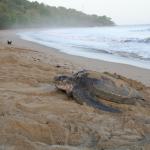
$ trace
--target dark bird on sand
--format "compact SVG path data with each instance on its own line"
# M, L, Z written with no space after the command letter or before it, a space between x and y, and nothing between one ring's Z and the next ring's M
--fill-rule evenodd
M13 44L12 43L12 41L8 40L7 43L9 45Z

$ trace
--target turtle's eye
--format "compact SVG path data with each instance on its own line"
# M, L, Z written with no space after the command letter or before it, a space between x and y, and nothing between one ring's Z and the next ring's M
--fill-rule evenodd
M66 82L68 78L67 76L62 76L58 79L61 81Z

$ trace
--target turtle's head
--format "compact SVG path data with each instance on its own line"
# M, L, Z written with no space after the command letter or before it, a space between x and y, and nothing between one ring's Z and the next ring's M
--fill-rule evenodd
M73 78L68 76L58 76L54 78L54 80L56 88L60 89L60 90L64 91L69 94L70 93L72 92L73 86Z

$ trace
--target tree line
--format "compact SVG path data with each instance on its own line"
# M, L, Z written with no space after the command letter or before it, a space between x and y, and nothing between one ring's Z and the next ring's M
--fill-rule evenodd
M78 11L74 9L67 9L63 7L54 7L45 5L42 3L34 2L30 2L26 0L0 0L0 29L5 28L10 28L37 27L71 27L92 26L109 26L114 25L114 22L110 18L106 16L88 15L82 12Z

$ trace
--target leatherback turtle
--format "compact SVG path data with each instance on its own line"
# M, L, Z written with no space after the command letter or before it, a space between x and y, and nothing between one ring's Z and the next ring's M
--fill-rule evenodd
M102 103L100 100L101 99L117 103L124 104L134 104L139 100L137 99L142 99L142 97L138 90L137 90L133 87L127 82L119 77L119 75L108 73L107 72L101 73L96 72L94 71L84 70L76 73L71 76L63 76L65 75L55 77L55 83L56 87L60 90L65 91L68 96L73 96L73 97L77 102L81 104L86 103L87 105L95 107L95 108L110 112L120 112L120 110L113 108Z

